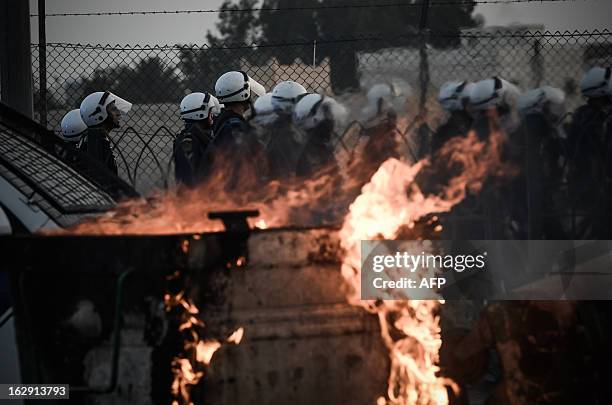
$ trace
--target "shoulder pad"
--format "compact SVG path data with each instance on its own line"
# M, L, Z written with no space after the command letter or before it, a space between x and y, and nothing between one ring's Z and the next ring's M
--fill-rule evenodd
M230 130L245 131L249 129L248 125L242 120L236 117L233 117L228 119L220 125L217 129L217 133L221 133L229 129Z
M235 128L241 128L239 129L246 128L247 128L247 124L242 120L236 117L233 117L227 120L227 124L230 125Z

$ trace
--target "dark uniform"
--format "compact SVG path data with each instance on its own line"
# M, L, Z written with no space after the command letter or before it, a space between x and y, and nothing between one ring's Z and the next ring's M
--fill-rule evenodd
M78 160L78 148L79 142L73 142L63 141L65 142L58 143L55 148L55 152L58 157L63 160L70 163L76 163Z
M565 141L559 134L557 130L540 112L526 115L524 122L525 148L523 156L524 158L527 193L527 209L529 213L529 239L565 239L566 235L560 221L550 214L564 214L567 209L562 193L561 183L562 185L566 158L566 146Z
M250 127L244 118L240 115L228 109L223 109L220 115L215 119L213 127L213 132L215 136L214 144L216 148L222 149L230 145L234 145L239 142L239 138L244 137L250 131Z
M528 137L526 127L521 124L511 132L506 134L508 139L502 147L502 160L517 171L515 175L503 181L500 193L502 205L508 228L505 236L511 239L529 239L531 231L529 227L530 213L528 210L528 204L529 192L528 183L532 181L530 177L534 169L528 166L528 152L537 150L534 145L535 140ZM534 239L539 238L534 235Z
M241 179L259 183L267 179L267 169L265 164L264 147L257 139L252 128L242 116L228 109L223 109L213 124L214 141L210 145L214 160L215 170L225 170L229 180L227 184L229 189L238 186Z
M458 239L505 239L508 235L508 224L518 216L524 216L525 210L520 203L524 196L524 191L520 191L515 195L516 190L524 183L516 178L502 178L495 176L489 176L485 181L477 194L468 193L464 199L451 210L450 215L460 220L446 222L446 215L441 216L444 227L444 237ZM480 142L489 142L491 135L491 124L499 126L499 121L491 122L488 112L483 112L472 121L471 125L464 133L452 135L452 131L446 132L443 136L446 142L457 140L473 131ZM449 155L440 153L444 150L442 141L433 158L434 173L429 180L433 179L435 184L439 182L436 177L444 179L443 184L460 173L462 165L449 159ZM514 167L520 167L520 159L521 143L516 139L522 139L518 130L506 135L507 141L502 146L502 159L504 163L515 162ZM437 194L439 189L433 188Z
M300 181L323 179L315 189L317 205L305 210L301 208L293 210L296 214L295 218L289 217L293 223L301 223L310 226L325 226L336 224L346 215L345 211L349 201L343 203L342 198L350 195L346 193L338 194L338 190L343 189L343 177L338 175L340 170L334 154L335 149L332 142L333 136L333 121L328 119L324 121L317 126L305 132L306 142L299 157L296 169L296 175Z
M270 180L291 178L295 173L302 146L296 139L295 134L295 129L292 124L291 116L287 114L280 114L277 119L265 128L270 134L270 140L266 148L266 154L268 165L268 174Z
M96 127L90 127L87 129L79 146L80 150L99 162L106 168L114 174L118 176L118 171L115 157L113 153L110 139L107 132L100 126Z
M502 375L496 386L489 394L485 404L497 405L602 403L604 389L596 379L601 370L596 361L599 354L605 356L609 350L599 352L605 345L602 339L594 339L592 333L598 331L583 313L582 304L568 301L514 301L489 304L472 331L465 338L443 340L441 352L441 362L445 373L459 383L474 382L488 370L488 359L492 349L500 358Z
M371 174L373 175L383 162L390 158L399 158L399 154L397 148L397 137L398 130L396 126L397 116L394 112L388 112L384 118L365 128L365 135L368 139L364 149L364 163L373 170Z
M434 154L441 149L446 142L452 138L465 136L469 131L472 125L473 121L472 117L465 111L453 111L446 122L439 126L434 135L431 144L431 153Z
M574 114L568 133L569 183L571 200L575 214L575 220L574 238L578 239L590 237L603 238L609 233L602 217L606 215L609 208L605 202L607 201L610 187L606 186L611 177L609 160L612 144L610 124L612 117L610 106L600 106L591 100L587 104L579 108Z
M334 147L332 143L333 123L331 120L325 120L316 127L307 131L307 141L299 157L296 169L296 175L299 177L311 177L322 169L327 168L334 172L339 171L336 159L334 153Z
M211 171L212 160L209 155L210 151L209 146L213 138L211 130L203 131L194 123L187 123L185 129L176 137L173 147L173 153L175 165L175 175L176 181L189 187L193 187L205 180Z

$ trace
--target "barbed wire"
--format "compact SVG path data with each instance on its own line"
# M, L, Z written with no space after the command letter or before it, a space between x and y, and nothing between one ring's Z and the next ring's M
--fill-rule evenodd
M421 7L424 2L417 2L413 3L398 3L364 4L332 5L293 7L284 8L276 7L242 8L218 9L167 10L131 11L105 12L85 12L63 13L46 13L44 17L92 16L120 16L189 14L247 12L269 12L276 11L280 12L336 9L358 8L379 8L402 7ZM447 0L443 1L433 1L428 4L431 6L456 5L509 4L523 3L566 2L574 2L578 0L496 0L452 1ZM38 17L40 14L30 14L30 17Z
M388 37L366 36L329 39L318 39L290 42L280 42L240 43L217 46L185 44L165 45L134 45L88 44L57 42L47 43L46 46L50 48L85 49L95 49L111 51L142 50L140 51L160 50L207 49L220 49L224 50L233 49L251 49L275 47L310 46L314 43L318 45L353 42L380 42L385 41L393 43L403 39L413 39L422 35L415 31L415 33ZM447 32L426 32L427 37L477 38L565 38L602 35L607 36L612 35L609 29L596 30L554 31L528 31L522 30L518 31L468 32L453 33ZM40 45L32 42L31 46L35 48Z

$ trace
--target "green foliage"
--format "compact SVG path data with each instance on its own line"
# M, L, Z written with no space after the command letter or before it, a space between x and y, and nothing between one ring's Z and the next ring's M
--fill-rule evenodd
M219 20L216 25L220 35L216 36L208 30L206 40L211 49L190 48L186 47L180 52L180 68L186 78L185 82L186 88L192 91L207 91L214 94L214 84L220 75L230 70L240 70L243 61L258 62L265 62L266 57L245 46L254 43L258 36L258 19L255 11L229 12L219 14ZM253 9L257 4L259 0L240 0L235 4L227 0L219 8L232 10L243 9Z
M225 57L229 57L229 52L225 50L213 49L203 49L195 47L192 48L186 47L180 51L180 68L185 76L185 87L189 92L204 91L214 94L214 85L217 78L226 71L234 68L233 63L228 63Z
M343 5L376 5L375 1L341 0L306 0L299 3L300 7L332 6L336 8L296 11L263 11L260 16L260 24L262 28L262 39L268 42L306 40L332 40L345 38L376 37L387 38L385 42L361 41L353 45L356 50L370 50L392 46L415 46L419 42L407 37L417 32L421 13L420 0L410 0L415 6L373 7L352 7L342 8ZM431 31L444 32L447 39L457 35L461 28L475 27L478 21L472 17L475 3L461 1L454 4L449 4L430 6L427 26ZM296 2L289 0L264 0L263 8L281 8L296 7ZM456 41L430 39L431 45L443 47L456 45Z
M84 78L80 87L82 91L82 98L93 92L108 90L133 103L143 104L154 103L175 102L181 98L183 94L181 82L173 68L164 64L160 57L155 56L139 61L135 67L124 66L111 67L103 69L96 69L90 77Z
M219 14L219 20L216 25L220 35L219 37L214 36L209 30L206 36L207 43L211 46L223 46L248 44L253 43L257 36L257 29L259 25L257 14L253 11L245 11L243 12L223 12ZM219 9L236 10L252 10L257 4L259 0L240 0L234 5L231 0L225 0Z
M263 0L262 8L277 8L282 9L299 7L340 6L336 8L285 11L263 11L257 16L254 12L236 13L221 13L218 25L220 36L216 37L208 33L207 40L212 46L229 43L246 42L256 39L266 43L278 43L319 41L317 63L328 57L330 61L332 86L336 92L358 88L357 51L371 51L391 47L418 47L421 39L413 34L418 32L421 9L419 5L422 0L410 0L416 6L402 7L340 7L357 4L372 5L374 0L303 0L298 3L292 0ZM458 46L460 29L478 26L478 21L472 15L476 3L461 0L455 4L430 6L427 28L433 31L444 32L443 36L432 36L427 40L430 45L439 48ZM301 61L310 63L312 56L312 48L304 46L291 49L280 47L266 49L267 56L275 56L283 65ZM226 0L221 8L252 8L257 4L257 0L241 0L236 4ZM385 37L385 41L353 41L325 43L329 41L362 37Z

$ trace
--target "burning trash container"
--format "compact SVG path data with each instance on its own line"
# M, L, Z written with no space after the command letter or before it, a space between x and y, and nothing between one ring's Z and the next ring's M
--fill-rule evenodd
M385 393L389 363L376 318L346 303L338 253L338 242L335 229L284 229L245 231L238 226L229 231L205 234L161 236L85 236L19 237L5 240L15 306L15 318L22 371L25 383L70 383L73 403L113 404L252 403L355 403L372 404Z

